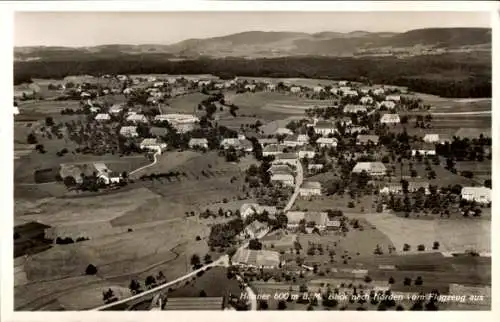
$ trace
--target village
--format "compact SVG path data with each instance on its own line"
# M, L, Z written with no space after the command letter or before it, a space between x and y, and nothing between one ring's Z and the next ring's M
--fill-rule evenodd
M21 290L29 290L30 283L48 276L33 268L37 273L28 270L46 252L57 258L59 252L55 250L72 247L72 252L84 251L86 246L99 247L99 239L156 238L141 229L155 225L161 235L163 225L172 231L179 230L168 242L170 255L176 244L187 243L176 275L165 278L168 262L161 270L146 268L147 274L120 273L121 282L109 282L117 274L102 257L85 264L86 255L61 277L75 276L77 269L106 282L95 281L98 299L78 309L191 309L194 307L237 310L435 310L453 308L476 309L488 301L438 301L439 296L462 294L464 290L490 298L490 273L466 271L489 267L489 232L485 227L491 225L491 116L472 111L469 116L465 103L456 104L464 108L448 113L448 103L398 87L348 81L233 77L225 80L210 75L104 75L100 77L76 76L64 80L41 80L14 92L16 198L30 199L35 205L19 210L24 221L14 228L15 255L27 262L16 266L16 282ZM41 228L42 242L26 238L25 227L36 221ZM92 214L78 200L109 207L109 214ZM19 307L45 307L42 298L23 300ZM87 219L64 218L65 213L88 211ZM64 204L37 203L31 199L63 200ZM206 282L213 273L219 287ZM138 280L144 277L147 290L144 290ZM159 257L148 262L150 266L159 261ZM423 299L412 295L434 295ZM100 271L98 261L109 273ZM345 302L331 295L345 296Z

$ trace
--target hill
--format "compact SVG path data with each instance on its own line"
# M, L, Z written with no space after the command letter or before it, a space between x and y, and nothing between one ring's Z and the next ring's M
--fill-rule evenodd
M93 47L67 48L61 47L27 47L15 48L15 59L19 61L51 59L54 57L79 55L80 56L90 55L147 54L151 53L164 54L166 58L198 58L202 56L219 58L226 57L240 57L255 58L309 55L335 57L342 56L377 56L386 55L413 56L454 52L491 51L491 29L485 28L429 28L408 31L403 33L357 31L345 33L327 31L312 34L297 32L277 32L251 31L204 39L188 39L175 44L167 45L158 44L142 45L108 45Z

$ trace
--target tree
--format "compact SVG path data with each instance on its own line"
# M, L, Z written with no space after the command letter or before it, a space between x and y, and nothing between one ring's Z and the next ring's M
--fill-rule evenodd
M395 283L395 279L391 276L388 281L389 284L394 284Z
M199 256L197 254L193 254L191 257L190 263L192 267L193 266L196 270L197 267L201 265L201 261Z
M411 285L411 278L407 277L405 277L403 283L406 287L407 286Z
M249 243L248 248L252 250L261 250L262 248L262 243L257 239L251 239Z
M32 133L30 133L27 137L27 143L30 144L36 144L38 142L36 136Z
M415 279L414 284L417 285L421 285L423 284L423 280L421 276L419 276Z
M261 310L267 310L268 308L268 304L267 300L261 299L260 301L259 299L258 305L258 309Z
M205 265L206 264L208 264L212 262L211 256L208 254L206 254L204 258Z
M97 274L97 267L92 264L89 264L86 269L85 271L86 275L93 275Z
M410 246L410 245L405 243L403 247L403 251L409 251L411 247Z
M201 290L199 294L199 297L207 297L207 295L205 291L203 290Z
M117 299L115 295L113 290L109 288L108 290L103 292L103 300L105 304L108 304L117 301Z
M76 181L74 177L70 176L66 176L63 180L64 185L68 188L76 186Z
M440 243L438 241L434 241L433 245L433 249L436 250L438 250L440 246Z
M418 245L417 250L420 251L424 251L425 250L425 246L423 244L419 244L421 245Z
M284 300L280 300L278 303L277 308L279 310L286 310L287 306L285 301Z
M138 294L142 292L140 284L137 280L131 280L129 287L130 290L132 295Z
M45 120L45 125L48 127L52 127L54 125L54 121L52 117L46 117Z
M150 275L146 277L145 284L146 288L150 289L155 287L157 286L156 279L154 278L155 277Z

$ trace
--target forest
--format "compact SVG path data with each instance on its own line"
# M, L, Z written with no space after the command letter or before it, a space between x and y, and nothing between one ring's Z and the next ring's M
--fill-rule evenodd
M411 91L421 92L446 97L464 98L483 97L491 97L491 58L465 53L450 54L408 57L409 58L383 57L367 57L361 58L347 57L291 57L256 59L232 58L217 59L203 58L192 60L179 60L173 61L159 55L140 55L118 54L114 57L95 57L85 54L57 59L18 62L14 62L14 85L29 82L34 78L44 78L61 79L67 76L84 74L98 76L107 74L212 74L227 79L235 76L262 77L301 78L359 81L369 83L405 86Z

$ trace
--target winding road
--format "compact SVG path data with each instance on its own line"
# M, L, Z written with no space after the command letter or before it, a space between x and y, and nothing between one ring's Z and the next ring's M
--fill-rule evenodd
M134 170L133 171L128 174L131 175L132 175L136 173L152 166L156 164L158 160L158 156L162 153L157 152L152 156L154 157L154 161L150 164L144 166Z

